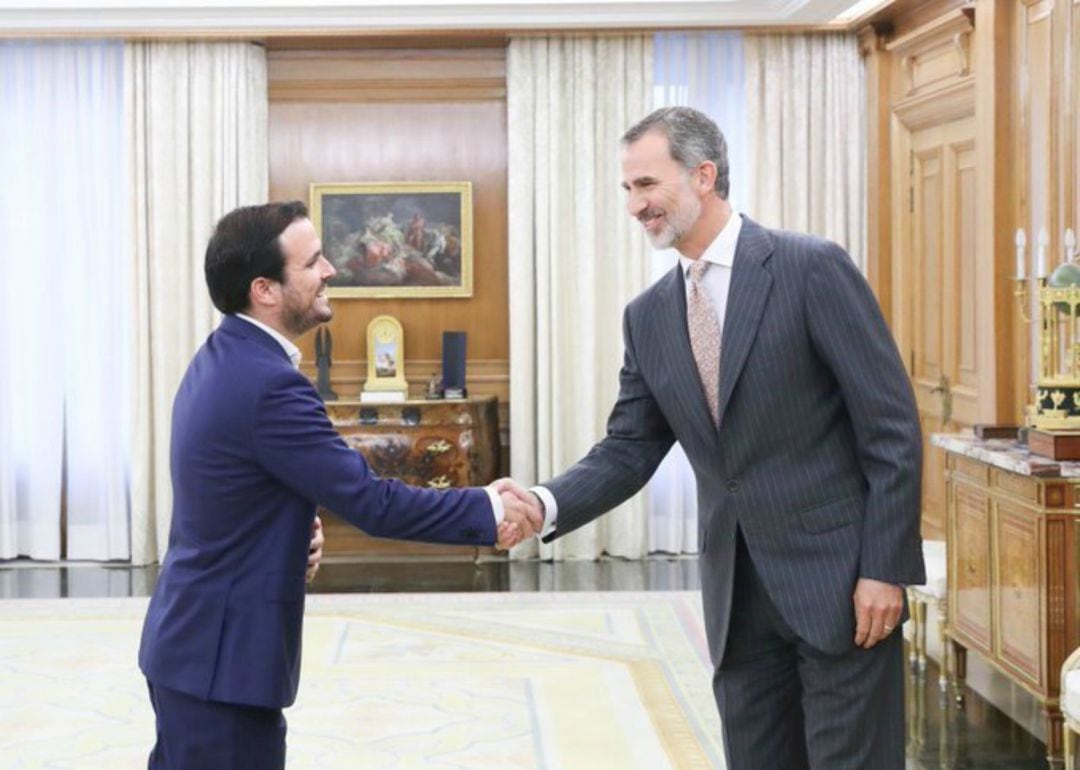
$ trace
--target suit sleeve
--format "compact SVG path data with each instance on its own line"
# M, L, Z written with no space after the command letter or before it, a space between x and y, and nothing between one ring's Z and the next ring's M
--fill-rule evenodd
M372 536L453 544L490 545L496 541L496 528L490 500L484 489L474 488L439 491L410 486L399 481L375 476L360 453L348 447L333 427L315 390L301 374L292 371L272 378L258 400L252 438L257 459L266 470L299 495L326 508Z
M806 303L808 327L815 349L829 366L839 386L853 426L859 462L868 485L860 555L860 576L898 584L920 584L925 581L920 538L922 443L918 414L907 373L871 289L846 253L836 244L829 244L810 258Z
M624 312L623 329L625 350L618 397L607 423L607 434L585 457L561 475L543 484L554 495L558 508L558 519L555 532L543 539L549 541L575 530L625 501L641 489L652 475L674 442L671 430L639 369L633 341L630 307Z

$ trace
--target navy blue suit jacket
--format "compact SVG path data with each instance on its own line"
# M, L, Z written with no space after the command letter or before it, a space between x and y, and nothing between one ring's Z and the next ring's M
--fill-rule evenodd
M174 505L167 554L146 616L139 654L140 667L150 682L208 700L276 708L292 704L298 687L307 557L316 506L321 505L373 536L488 546L496 541L496 527L489 498L483 489L428 490L375 476L359 453L349 448L331 425L319 396L307 378L294 369L280 344L258 327L228 315L193 358L174 401L171 458Z

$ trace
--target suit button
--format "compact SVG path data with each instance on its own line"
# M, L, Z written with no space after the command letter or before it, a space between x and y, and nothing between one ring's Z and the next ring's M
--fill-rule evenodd
M462 535L464 539L473 540L477 539L481 533L477 529L472 527L468 527L462 531Z
M727 491L730 493L734 493L738 491L739 487L739 482L736 480L730 480L727 484Z

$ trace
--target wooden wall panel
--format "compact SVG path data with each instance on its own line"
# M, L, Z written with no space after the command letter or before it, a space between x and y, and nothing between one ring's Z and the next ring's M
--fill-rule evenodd
M441 333L446 330L467 331L469 389L474 395L499 395L504 432L507 420L509 338L507 248L507 164L504 48L405 50L274 50L269 52L270 109L269 118L270 189L272 199L309 199L310 182L433 181L471 181L473 186L474 229L474 296L469 298L377 299L334 299L334 320L329 324L334 340L333 386L342 397L356 397L366 373L365 329L370 319L386 312L400 319L405 332L405 367L413 394L441 367ZM299 341L307 365L314 359L312 334Z
M1024 146L1025 176L1020 187L1024 204L1021 212L1032 249L1035 254L1038 231L1046 227L1051 239L1051 255L1056 254L1052 246L1058 242L1052 164L1055 160L1054 144L1055 138L1052 104L1053 36L1052 15L1047 3L1039 2L1027 7L1019 25L1021 61L1021 118L1022 142Z
M978 349L981 343L980 325L977 316L977 287L973 279L979 267L975 241L976 184L975 175L975 153L973 143L966 143L953 147L955 176L954 183L956 201L955 220L955 238L957 257L952 278L953 300L958 309L958 323L952 330L952 344L956 350L953 362L954 369L950 377L958 386L967 389L969 398L974 398L979 386Z
M1065 210L1071 214L1069 218L1074 231L1080 231L1080 51L1076 50L1080 43L1080 0L1075 0L1066 8L1067 20L1067 34L1064 49L1066 58L1065 71L1063 108L1065 115L1067 149L1064 167L1069 171L1068 176L1070 184L1067 188L1070 199Z
M859 31L860 50L866 66L867 97L867 228L866 273L887 321L892 328L891 232L890 199L892 170L889 164L889 114L888 110L890 67L884 43L888 32L886 27L868 26Z
M926 151L916 150L915 155L915 210L919 215L915 220L917 235L915 239L921 246L916 253L921 257L914 266L919 276L915 293L916 361L914 377L928 388L936 387L943 371L942 331L943 287L942 265L943 255L944 180L940 147L935 141Z
M1012 279L1015 268L1013 233L1016 227L1015 154L1012 150L1014 93L1015 85L1011 67L1013 7L1009 2L977 3L971 51L972 72L975 78L974 223L974 252L977 268L969 282L973 291L978 321L976 331L980 384L979 421L1016 423L1019 419L1016 363L1026 348L1026 339L1013 293L1015 285Z

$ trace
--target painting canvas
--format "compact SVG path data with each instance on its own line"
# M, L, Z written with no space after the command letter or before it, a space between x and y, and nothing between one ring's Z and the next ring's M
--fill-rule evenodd
M330 295L341 297L467 297L472 295L472 225L471 184L467 182L413 182L393 183L311 184L311 217L323 243L324 254L338 272L330 283Z
M385 377L396 377L396 342L377 342L375 348L376 376L380 378Z

